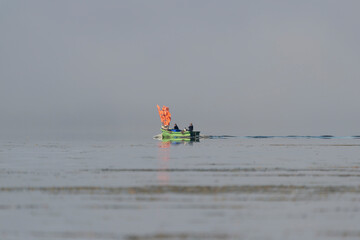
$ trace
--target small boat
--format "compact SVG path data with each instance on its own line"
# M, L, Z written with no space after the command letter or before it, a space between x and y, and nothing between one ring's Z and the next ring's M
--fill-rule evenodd
M167 129L161 128L162 134L162 138L165 139L175 139L180 138L196 139L200 138L200 131L179 131L181 130L176 131L172 129Z
M161 128L162 134L161 132L162 139L186 139L195 140L200 138L200 131L185 130L171 129L169 127L171 119L171 115L168 107L164 106L163 105L162 110L158 104L157 106L160 118L162 124Z

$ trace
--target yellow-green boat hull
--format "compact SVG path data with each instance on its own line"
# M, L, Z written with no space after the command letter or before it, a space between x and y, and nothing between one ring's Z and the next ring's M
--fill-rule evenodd
M162 138L165 139L177 139L186 138L190 139L193 138L195 139L200 137L200 132L198 131L182 131L176 132L169 130L161 129L162 131Z

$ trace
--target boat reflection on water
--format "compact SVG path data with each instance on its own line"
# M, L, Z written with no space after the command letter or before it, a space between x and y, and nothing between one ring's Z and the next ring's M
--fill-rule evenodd
M170 147L176 145L191 145L195 142L199 142L199 139L163 139L158 143L158 147L159 151L158 154L159 166L157 175L157 179L160 185L166 185L169 183L170 177L168 169L169 169L170 151Z
M169 172L167 171L169 167L170 151L170 142L159 142L158 147L159 147L158 158L159 162L159 166L157 174L157 179L160 184L164 185L168 184L169 180Z
M173 138L169 139L162 139L160 143L159 144L159 148L168 148L172 145L191 145L195 142L200 142L200 139L198 138Z

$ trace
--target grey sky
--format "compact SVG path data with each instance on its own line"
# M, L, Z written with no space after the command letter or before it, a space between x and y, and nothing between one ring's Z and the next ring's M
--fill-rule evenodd
M38 1L0 0L0 131L3 136L12 135L24 136L42 134L53 136L72 134L112 134L118 136L147 137L159 133L160 122L156 108L156 104L169 106L175 122L182 128L191 122L205 134L261 135L318 134L350 135L359 134L360 44L359 12L360 0L333 1L329 0L307 1L168 1L89 1Z

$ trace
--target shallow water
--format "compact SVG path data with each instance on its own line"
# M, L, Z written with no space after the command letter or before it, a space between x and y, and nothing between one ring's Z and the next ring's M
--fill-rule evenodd
M0 239L123 239L127 240L152 239L360 239L360 137L306 136L271 137L267 136L244 137L210 136L197 142L163 142L151 139L137 142L117 141L38 142L32 141L0 141Z

